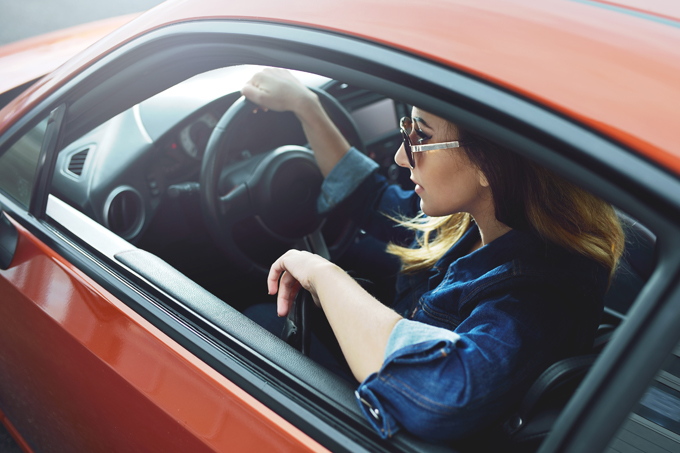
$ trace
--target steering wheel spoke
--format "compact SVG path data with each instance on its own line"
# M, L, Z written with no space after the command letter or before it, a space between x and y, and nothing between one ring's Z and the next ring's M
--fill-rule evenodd
M232 222L244 218L254 215L248 189L247 184L243 183L235 187L226 194L219 197L219 208L221 215L229 217Z
M311 252L320 256L330 261L330 253L327 246L326 242L322 234L323 223L320 227L310 234L305 236L303 240L307 249Z

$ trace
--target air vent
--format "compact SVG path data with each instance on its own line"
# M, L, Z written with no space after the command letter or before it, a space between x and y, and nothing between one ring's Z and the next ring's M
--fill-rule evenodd
M83 170L88 153L89 152L89 148L86 149L72 155L69 162L68 167L68 171L78 176L82 175Z
M105 205L104 215L105 217L105 225L113 232L126 239L130 239L137 235L143 226L144 218L143 200L138 191L128 186L116 188L109 196Z

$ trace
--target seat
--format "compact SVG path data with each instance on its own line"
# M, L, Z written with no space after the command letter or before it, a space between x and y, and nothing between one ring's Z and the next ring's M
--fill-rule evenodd
M656 235L638 221L623 213L617 212L620 221L626 236L626 244L624 253L620 261L619 266L605 297L605 307L621 314L627 313L634 300L652 273L656 260Z
M616 324L601 324L596 335L591 354L567 358L555 363L539 376L525 396L518 410L502 424L503 434L509 439L512 451L521 452L535 452L549 432L560 413L597 358L599 354L616 332ZM656 260L656 236L642 224L625 214L617 212L626 236L626 246L618 268L605 299L605 307L618 313L625 315L638 294L652 273Z

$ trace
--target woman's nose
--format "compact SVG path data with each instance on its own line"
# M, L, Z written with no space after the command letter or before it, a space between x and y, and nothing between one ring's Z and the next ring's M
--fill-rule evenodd
M401 146L400 146L395 154L395 155L394 159L396 164L402 167L406 168L410 168L410 167L403 142L402 142Z

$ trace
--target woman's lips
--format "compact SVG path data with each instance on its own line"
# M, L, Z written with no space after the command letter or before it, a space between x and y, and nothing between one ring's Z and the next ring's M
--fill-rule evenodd
M422 193L424 190L415 180L411 179L411 180L415 185L415 187L414 191L418 194Z

